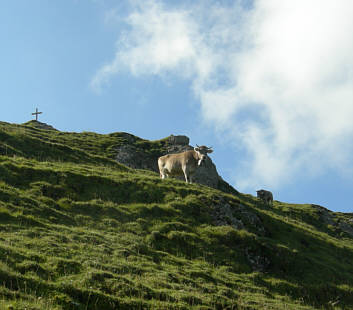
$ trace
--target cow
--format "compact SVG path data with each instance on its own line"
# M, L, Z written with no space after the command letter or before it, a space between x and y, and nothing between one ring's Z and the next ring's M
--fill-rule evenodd
M271 204L273 204L273 194L269 191L267 191L262 189L260 190L255 191L257 192L257 197L266 203L270 205Z
M189 150L181 153L173 154L169 154L162 156L158 158L158 165L161 179L171 176L177 176L184 175L186 183L192 183L192 177L198 167L202 165L205 161L208 153L213 153L212 147L202 146L195 145L197 146L193 150Z

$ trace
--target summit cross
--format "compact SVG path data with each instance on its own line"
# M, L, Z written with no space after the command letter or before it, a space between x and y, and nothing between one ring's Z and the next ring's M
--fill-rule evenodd
M42 112L38 112L38 108L36 108L36 112L32 113L32 115L36 115L36 121L38 121L38 115L41 114L42 114Z

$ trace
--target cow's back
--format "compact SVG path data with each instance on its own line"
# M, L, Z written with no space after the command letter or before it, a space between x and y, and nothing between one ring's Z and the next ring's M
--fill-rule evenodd
M257 191L257 197L264 201L268 203L272 203L273 201L273 196L272 192L264 190L261 190Z

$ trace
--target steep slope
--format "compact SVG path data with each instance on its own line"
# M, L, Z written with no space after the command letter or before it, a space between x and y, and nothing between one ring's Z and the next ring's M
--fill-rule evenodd
M271 209L249 195L231 195L209 187L175 180L160 180L158 174L149 171L131 169L114 161L114 146L129 138L128 134L99 135L94 133L64 133L51 129L38 129L28 125L15 125L0 123L0 298L0 309L254 309L353 309L353 261L352 214L333 213L319 206L307 205L292 205L276 201ZM162 141L153 142L150 151L158 150Z
M0 122L0 128L6 128L3 132L1 137L4 143L4 147L0 149L0 154L15 154L43 160L59 160L79 162L85 161L94 162L99 162L99 157L108 158L117 161L132 168L145 169L158 172L157 161L158 157L170 153L174 153L193 148L187 144L180 145L174 142L179 140L172 136L154 141L146 140L124 132L120 132L104 135L90 132L76 133L65 133L58 131L50 125L36 121L30 121L17 128L15 124L10 127ZM218 174L215 166L209 157L204 166L199 169L194 176L194 181L223 191L227 193L236 194L236 190L221 178ZM5 133L10 130L10 135ZM11 132L16 136L15 140ZM53 148L53 142L56 146Z

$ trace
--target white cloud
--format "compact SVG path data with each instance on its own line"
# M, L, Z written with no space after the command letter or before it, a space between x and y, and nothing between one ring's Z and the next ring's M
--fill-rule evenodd
M230 135L245 147L249 155L247 163L236 167L238 174L238 186L242 189L255 186L275 186L287 181L300 172L317 174L324 169L346 169L348 160L352 156L353 120L353 38L353 2L349 0L296 0L257 0L251 9L242 8L240 2L226 7L216 2L202 2L192 7L168 7L162 1L151 1L137 2L125 21L130 28L117 41L115 59L100 69L92 81L92 86L99 90L117 72L127 70L135 75L153 74L162 76L176 74L191 80L195 97L200 101L203 118Z
M148 0L143 2L136 2L135 10L125 20L126 24L129 25L129 30L122 33L116 44L116 53L113 61L103 66L97 73L91 82L91 86L96 90L101 90L102 86L115 74L120 71L128 69L133 75L150 74L165 74L176 71L186 77L190 77L190 60L197 57L194 47L198 43L190 41L198 35L192 32L195 28L192 19L188 18L189 12L182 10L165 10L160 3ZM113 9L108 15L110 20L116 12Z

